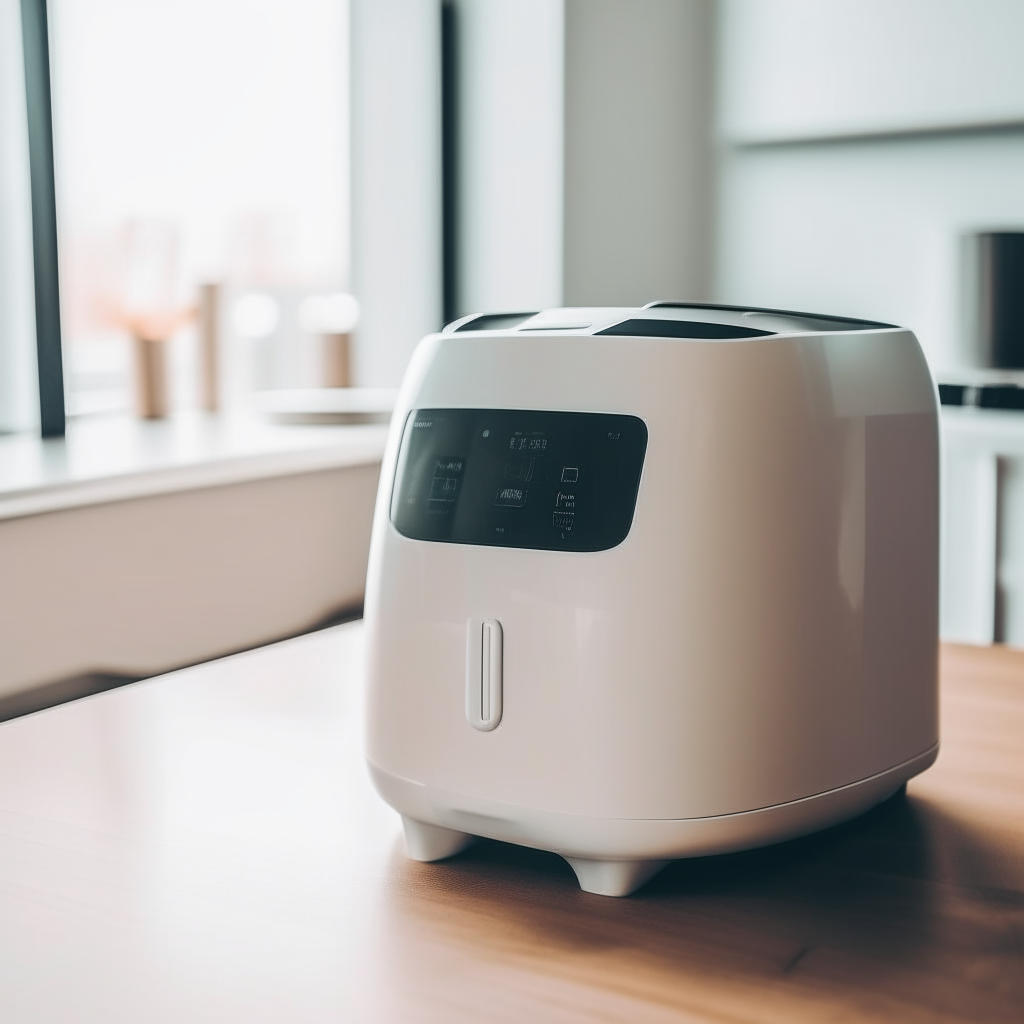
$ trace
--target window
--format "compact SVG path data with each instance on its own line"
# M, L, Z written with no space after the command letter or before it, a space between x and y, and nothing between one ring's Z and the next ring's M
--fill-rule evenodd
M127 409L132 401L132 333L144 329L167 335L171 400L177 407L197 404L199 377L194 309L201 284L221 285L221 393L225 405L240 404L253 389L320 383L317 342L300 323L299 308L310 295L348 291L349 281L348 143L348 16L346 0L51 0L50 32L67 407L70 416Z

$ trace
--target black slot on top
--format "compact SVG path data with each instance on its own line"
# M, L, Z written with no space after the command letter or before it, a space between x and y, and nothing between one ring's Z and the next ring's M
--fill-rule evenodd
M596 333L602 335L644 337L653 337L732 340L771 336L775 332L715 322L636 318L624 321Z
M965 393L967 389L965 385L939 383L938 386L939 397L941 405L954 406L960 406L965 404Z
M481 314L477 316L458 327L455 332L511 329L515 327L536 315L537 310L532 312Z

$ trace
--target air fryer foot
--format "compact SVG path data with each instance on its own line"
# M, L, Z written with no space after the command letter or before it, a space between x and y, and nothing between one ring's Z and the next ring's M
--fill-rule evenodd
M626 896L632 894L664 867L670 861L664 860L641 860L621 861L599 860L585 858L565 857L567 861L574 871L583 891L606 896Z
M464 849L474 841L475 836L437 826L426 824L402 815L407 854L410 859L423 862L432 862L450 857Z

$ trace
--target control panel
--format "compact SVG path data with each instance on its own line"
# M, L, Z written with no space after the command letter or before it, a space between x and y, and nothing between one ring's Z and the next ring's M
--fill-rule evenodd
M403 434L391 507L391 521L400 533L412 539L550 550L597 551L614 547L627 537L632 521L647 442L647 426L635 415L520 410L420 409L409 413Z

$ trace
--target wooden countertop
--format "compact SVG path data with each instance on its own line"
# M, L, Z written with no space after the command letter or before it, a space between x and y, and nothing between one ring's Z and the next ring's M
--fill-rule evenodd
M373 794L360 760L361 625L354 624L161 677L0 725L0 1018L5 1024L90 1022L537 1021L577 1022L1024 1021L1024 653L954 647L943 650L943 750L936 766L910 784L907 794L842 827L767 850L674 864L631 899L615 900L581 893L566 865L555 856L485 842L446 864L417 865L403 858L398 817Z

